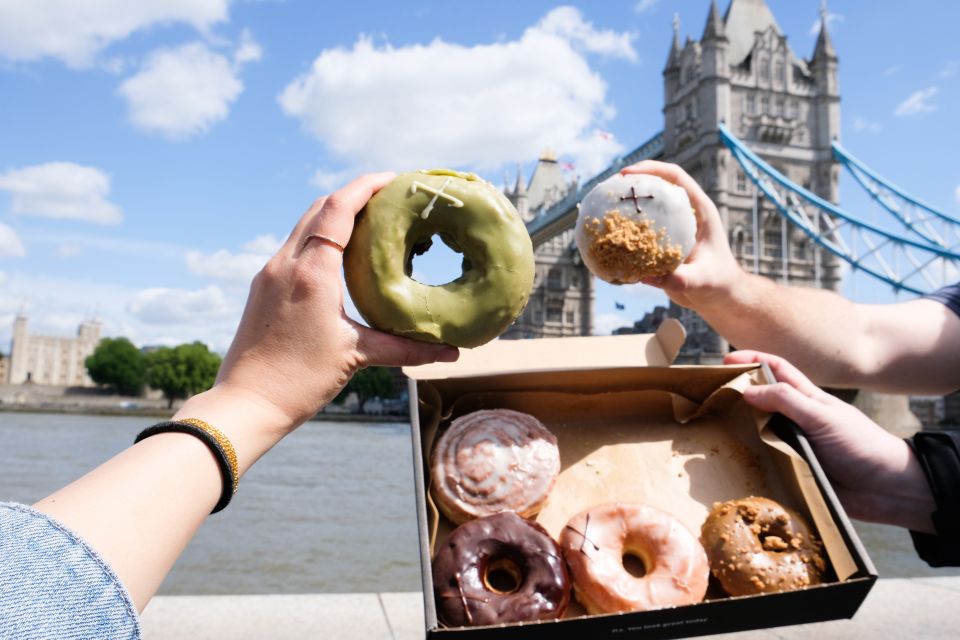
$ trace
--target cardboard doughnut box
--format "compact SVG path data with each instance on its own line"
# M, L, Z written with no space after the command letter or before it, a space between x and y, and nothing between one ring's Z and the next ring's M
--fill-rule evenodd
M410 380L412 437L425 618L425 637L513 638L604 637L678 638L852 617L876 580L876 572L802 433L783 417L757 413L741 399L744 387L773 381L769 369L759 366L671 366L685 337L679 321L667 320L656 334L510 341L498 340L473 350L462 350L460 361L405 368ZM740 597L726 596L713 581L702 603L643 612L589 615L574 601L561 620L449 629L437 620L431 562L434 551L454 527L437 510L430 495L429 452L436 436L453 419L470 411L497 408L513 409L535 415L557 436L562 470L541 512L534 518L556 539L570 517L588 507L612 501L643 502L673 514L697 535L712 503L755 495L773 499L807 517L823 542L828 567L826 582L802 590Z

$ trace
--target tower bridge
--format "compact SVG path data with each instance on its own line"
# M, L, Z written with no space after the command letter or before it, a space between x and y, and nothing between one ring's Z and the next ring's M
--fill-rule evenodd
M681 40L679 23L675 17L673 39L664 69L664 128L584 184L567 183L555 156L547 151L541 156L528 183L518 170L515 186L504 190L526 221L536 252L535 288L525 312L503 337L521 338L592 334L594 281L579 257L572 235L579 201L601 180L647 157L679 164L699 183L718 208L736 259L748 270L792 284L837 290L842 268L860 270L899 291L926 292L960 277L960 222L889 183L840 146L839 60L827 28L825 8L821 9L820 31L810 59L796 55L764 0L732 0L722 17L715 0L711 0L700 40ZM668 314L681 320L689 333L680 362L717 362L730 347L694 312L672 304ZM890 216L891 228L870 224L839 207L838 185L842 166Z

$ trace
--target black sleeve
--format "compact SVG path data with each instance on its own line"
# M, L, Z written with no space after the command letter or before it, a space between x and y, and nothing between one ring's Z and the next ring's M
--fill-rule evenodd
M943 304L960 317L960 282L944 287L936 291L926 295L924 297L930 299L935 300Z
M935 498L937 509L932 515L936 535L911 531L915 548L920 557L933 567L960 566L960 430L944 430L936 431L920 431L909 441L925 473Z

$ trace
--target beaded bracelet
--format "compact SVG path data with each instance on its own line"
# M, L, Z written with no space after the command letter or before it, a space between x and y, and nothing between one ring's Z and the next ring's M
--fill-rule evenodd
M218 429L201 420L194 418L186 418L173 421L161 422L145 429L135 439L135 444L146 438L157 434L170 432L183 433L195 436L205 443L213 454L221 471L222 481L222 489L221 496L211 513L217 513L226 507L237 490L239 477L238 461L234 447L227 437Z

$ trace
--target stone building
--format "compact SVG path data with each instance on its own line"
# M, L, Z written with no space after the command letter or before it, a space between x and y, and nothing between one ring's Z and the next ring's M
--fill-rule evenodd
M99 321L93 320L84 321L79 326L76 337L49 336L28 334L27 319L22 313L15 318L11 348L8 382L12 384L31 383L49 385L74 386L96 386L86 373L85 359L93 353L101 338L101 326Z
M526 307L515 323L509 327L502 338L536 338L592 335L594 288L592 276L581 260L574 239L574 229L568 229L538 247L535 252L534 288ZM542 152L528 184L519 166L513 189L505 188L504 192L517 209L524 221L529 222L555 203L559 202L572 192L576 192L577 184L566 180L555 155L549 150Z
M804 233L787 224L771 204L763 200L720 139L717 124L722 122L754 151L792 181L835 203L838 198L839 168L832 155L831 141L840 135L838 59L827 29L825 12L821 11L820 32L810 59L797 56L764 0L732 0L722 18L715 1L711 1L701 39L681 42L679 22L674 20L674 37L664 70L664 160L684 166L715 202L726 227L731 247L745 269L794 284L836 289L840 278L837 262L812 244ZM729 347L694 312L673 305L670 314L681 319L689 336L680 360L688 362L716 362Z

